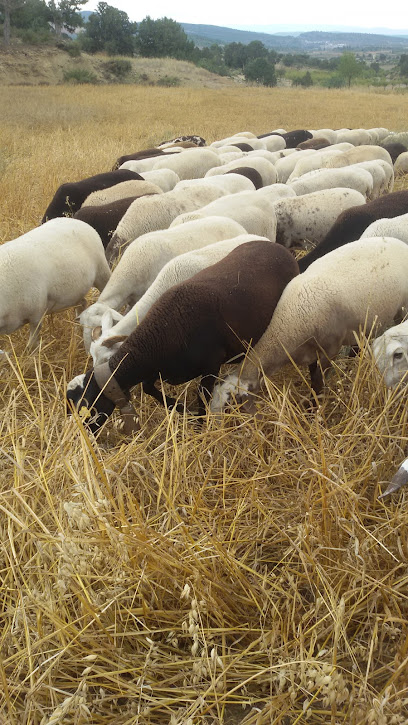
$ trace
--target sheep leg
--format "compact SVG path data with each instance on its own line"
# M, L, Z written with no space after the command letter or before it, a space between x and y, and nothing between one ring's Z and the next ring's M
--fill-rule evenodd
M145 381L144 380L143 385L144 392L152 397L162 405L164 405L164 401L169 409L176 407L177 412L184 412L184 407L178 404L177 403L176 399L165 395L155 387L154 383Z
M216 377L218 376L219 366L214 373L207 375L201 379L198 389L198 393L197 397L198 401L198 418L203 420L205 413L205 407L208 403L211 397L215 383Z
M322 354L323 355L319 355L317 360L309 366L309 369L311 381L311 387L317 397L322 391L324 386L324 374L327 369L331 367L331 361L326 355ZM312 396L312 401L314 400L314 396Z

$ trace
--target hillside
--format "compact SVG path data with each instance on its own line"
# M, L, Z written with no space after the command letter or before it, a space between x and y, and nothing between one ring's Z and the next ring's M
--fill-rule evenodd
M48 46L38 47L17 45L7 52L0 50L0 85L56 85L64 82L64 74L75 69L83 69L95 76L95 82L102 84L116 82L117 78L109 71L106 65L110 59L103 55L89 55L84 53L78 58L71 58L67 52ZM132 71L125 82L141 83L147 85L154 85L163 78L178 79L177 85L190 87L219 88L236 84L231 78L219 76L185 61L180 61L167 58L163 59L131 58Z
M267 47L282 51L292 50L305 51L324 49L328 46L346 46L355 50L360 49L393 49L401 51L408 48L408 37L384 34L348 32L334 32L312 31L302 32L295 35L272 34L267 32L254 32L246 30L241 30L218 26L181 23L186 34L198 45L215 43L226 44L233 42L240 42L246 44L255 40L261 41Z

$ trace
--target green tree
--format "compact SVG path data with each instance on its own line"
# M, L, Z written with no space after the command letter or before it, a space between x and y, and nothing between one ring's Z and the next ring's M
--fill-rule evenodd
M89 16L89 19L85 26L85 30L81 37L81 44L85 50L92 53L103 50L111 54L133 55L135 47L135 35L137 28L137 24L130 21L127 13L107 4L106 2L99 2L96 11Z
M307 71L304 75L297 78L294 82L295 85L299 85L303 87L309 87L313 85L313 80L309 71Z
M355 54L349 51L345 51L341 56L338 67L338 72L346 81L349 87L350 87L352 79L356 77L360 74L361 70L361 65L356 58Z
M242 69L243 71L246 61L247 61L246 46L239 42L233 42L226 45L224 49L224 61L227 66L231 68Z
M26 30L31 30L35 31L44 30L49 30L50 13L45 0L26 0L26 2L13 13L12 23L14 27Z
M181 25L175 21L166 17L156 20L152 20L148 15L138 26L136 45L139 54L144 57L171 57L179 59L190 59L193 55L194 43L189 40Z
M10 43L11 27L11 14L19 8L23 6L26 0L0 0L0 7L3 11L3 35L4 43L5 47L8 47Z
M400 75L405 77L408 76L408 55L406 54L402 54L399 61L398 66L397 65Z
M266 86L276 86L276 77L274 65L266 58L257 58L250 61L245 65L244 72L246 80L258 82Z
M87 0L50 0L47 4L49 10L51 21L53 25L56 36L60 37L64 28L66 28L69 32L73 32L75 28L82 25L83 21L79 11L81 7Z

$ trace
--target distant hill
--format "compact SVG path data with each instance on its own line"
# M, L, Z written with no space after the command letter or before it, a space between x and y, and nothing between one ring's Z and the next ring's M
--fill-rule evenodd
M266 47L280 51L294 50L298 52L323 49L330 47L346 47L354 50L375 49L393 49L402 51L408 48L408 31L404 31L407 36L359 32L335 32L311 30L290 35L282 31L275 34L264 32L255 32L248 30L241 30L220 26L180 23L190 39L194 41L199 47L213 43L226 44L233 42L239 42L247 44L255 40L261 41ZM265 26L269 29L274 26Z

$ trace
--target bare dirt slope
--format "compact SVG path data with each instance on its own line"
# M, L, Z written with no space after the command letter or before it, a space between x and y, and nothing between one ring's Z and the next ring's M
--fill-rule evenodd
M117 80L106 68L107 57L102 55L91 55L83 53L77 58L72 58L66 51L53 47L14 46L7 52L0 48L0 85L55 85L64 82L64 72L78 68L85 69L94 74L98 83L109 83ZM167 58L161 59L131 58L132 72L125 81L156 84L160 79L166 76L179 79L179 85L196 87L217 88L235 85L232 79L219 76L185 61L180 61Z

